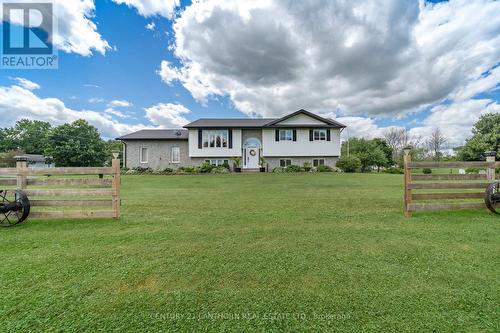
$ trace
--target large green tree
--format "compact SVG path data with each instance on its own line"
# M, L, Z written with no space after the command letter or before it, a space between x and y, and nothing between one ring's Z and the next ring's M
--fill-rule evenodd
M70 124L61 125L53 129L48 137L48 143L49 147L45 153L53 156L54 161L57 166L81 166L85 167L90 166L100 166L104 165L108 154L106 144L101 138L96 128L90 125L84 120L80 119Z
M123 144L121 141L113 140L109 140L105 142L106 148L106 160L105 164L107 165L111 165L113 151L117 151L119 152L119 156L118 157L121 161L123 160L122 156L123 148Z
M389 164L389 160L387 158L386 152L379 146L380 142L373 140L368 140L361 138L352 138L342 144L342 155L346 157L348 147L349 145L349 155L352 155L358 157L361 163L361 172L369 171L370 168L375 166L376 167L385 166Z
M386 157L386 162L387 163L378 165L380 167L390 166L394 164L393 155L394 155L393 150L385 140L380 138L376 138L372 140L373 144L381 149Z
M467 140L465 144L458 152L458 160L480 160L484 152L489 151L496 151L498 157L500 146L500 114L489 113L482 116L480 118L475 124L472 129L472 136Z
M48 147L47 138L52 128L49 122L33 120L23 119L16 122L15 126L11 128L5 128L0 130L0 151L4 152L18 149L30 154L43 154Z

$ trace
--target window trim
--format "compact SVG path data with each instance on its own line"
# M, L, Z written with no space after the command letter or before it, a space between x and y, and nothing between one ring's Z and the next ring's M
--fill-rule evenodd
M280 159L279 161L280 167L287 167L291 165L292 165L292 160L290 159Z
M227 159L205 159L204 162L214 166L224 166L225 164L229 165L229 160ZM223 163L219 163L219 161L221 162Z
M202 146L201 144L202 149L229 149L230 144L229 143L230 139L229 134L229 129L203 129L202 132ZM220 147L217 146L217 139L220 138ZM211 139L213 139L214 147L211 146Z
M313 167L317 167L321 165L325 165L325 159L323 158L316 158L312 160L312 163ZM315 166L315 162L317 162L316 164ZM322 161L322 163L319 162Z
M142 164L147 164L148 162L149 155L149 151L148 147L142 146L140 147L139 162ZM146 159L144 159L144 155L143 151L145 150L146 152Z
M327 141L327 130L325 129L314 129L313 132L313 141ZM317 133L317 137L316 135ZM323 133L323 137L322 135Z
M291 129L280 129L279 132L279 141L293 141L293 130ZM282 133L284 133L283 137L282 134ZM288 134L290 135L288 138Z
M171 147L171 163L175 164L179 164L180 162L180 147L176 146L172 146L174 147ZM176 160L174 160L174 150L178 151L177 152L177 155L178 159Z

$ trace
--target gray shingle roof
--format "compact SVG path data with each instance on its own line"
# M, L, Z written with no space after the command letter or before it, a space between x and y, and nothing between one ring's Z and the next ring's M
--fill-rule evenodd
M271 128L290 127L290 125L281 125L280 122L301 113L305 114L313 118L324 122L324 125L294 124L293 127L302 127L309 128L313 127L334 128L342 128L347 127L342 124L332 119L321 117L302 109L293 113L281 118L222 118L224 119L205 118L199 119L184 126L186 129L195 128L262 128L266 127ZM184 129L145 129L119 137L117 140L188 140L188 131Z
M324 125L316 125L313 127L344 128L346 126L334 120L328 118L324 118L303 109L302 109L281 118L257 118L253 119L245 118L235 118L215 119L211 118L199 119L184 126L186 128L251 128L274 127L288 127L291 125L279 125L280 122L299 114L304 114L313 118L324 122ZM297 124L293 127L312 127L308 124L301 125Z
M257 118L253 119L245 118L229 118L221 119L207 118L203 118L192 122L184 126L186 128L226 128L230 127L235 128L259 128L264 126L272 121L277 119L263 118Z
M183 129L146 129L135 132L116 138L118 140L188 140L188 131Z

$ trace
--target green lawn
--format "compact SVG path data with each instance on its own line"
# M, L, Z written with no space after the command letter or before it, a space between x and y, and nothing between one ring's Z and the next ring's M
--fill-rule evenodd
M376 331L499 332L500 232L499 218L484 210L456 212L416 213L412 219L404 219L402 208L402 175L368 174L251 174L210 176L126 176L122 178L123 198L121 222L106 219L86 220L32 220L18 227L1 229L0 302L0 331L92 331L186 331L261 331Z

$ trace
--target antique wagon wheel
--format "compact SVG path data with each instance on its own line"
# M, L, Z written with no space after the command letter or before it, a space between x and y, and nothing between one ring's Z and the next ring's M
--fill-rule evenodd
M19 190L0 190L0 227L8 227L13 226L22 222L28 217L30 209L30 202L28 198L24 192Z
M488 209L494 213L499 214L500 214L500 182L493 182L487 187L485 195L485 203Z

